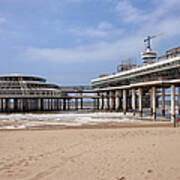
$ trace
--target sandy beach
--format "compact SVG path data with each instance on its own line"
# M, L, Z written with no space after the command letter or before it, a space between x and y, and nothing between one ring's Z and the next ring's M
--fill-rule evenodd
M78 180L130 180L149 179L156 180L169 179L174 180L180 179L180 157L179 153L180 145L180 128L164 127L158 127L154 128L150 127L142 127L140 128L89 128L46 130L10 130L0 131L0 174L1 180Z

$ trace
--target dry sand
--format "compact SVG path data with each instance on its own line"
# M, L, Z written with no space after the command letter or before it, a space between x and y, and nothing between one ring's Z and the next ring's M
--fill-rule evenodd
M150 127L144 127L140 128L127 128L87 129L74 129L38 130L4 131L0 131L0 180L140 180L144 179L159 180L175 180L180 179L180 128L164 127L158 127L154 128Z

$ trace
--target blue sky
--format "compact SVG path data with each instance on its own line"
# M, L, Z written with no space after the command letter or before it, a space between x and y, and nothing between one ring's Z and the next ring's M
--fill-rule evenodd
M141 64L140 52L144 50L144 37L148 35L153 35L161 32L165 32L165 35L153 40L153 50L157 50L160 56L168 49L179 46L180 38L180 5L179 0L152 0L150 1L144 0L68 0L0 0L0 74L18 73L39 75L45 77L51 82L55 82L61 85L83 85L90 84L90 80L102 74L112 73L116 71L116 66L124 59L130 57L136 58L136 63Z

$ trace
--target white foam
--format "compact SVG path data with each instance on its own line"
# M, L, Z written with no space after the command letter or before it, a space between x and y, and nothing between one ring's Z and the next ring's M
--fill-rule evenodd
M10 114L0 115L1 130L2 129L23 129L29 127L41 126L46 125L53 125L74 126L80 126L86 124L94 124L110 122L115 123L113 122L120 123L141 123L139 124L155 123L151 121L145 121L137 120L132 117L132 113L128 113L125 117L122 113L114 113L116 112L110 113L99 112L97 113L67 113L47 114ZM5 122L12 123L12 126L8 124L8 126L6 125L1 125Z

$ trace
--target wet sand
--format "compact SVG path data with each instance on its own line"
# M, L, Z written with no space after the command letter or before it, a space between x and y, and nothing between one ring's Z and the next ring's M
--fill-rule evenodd
M132 180L147 179L156 180L169 179L174 180L180 179L180 157L179 153L180 145L180 128L173 128L166 124L167 128L165 125L158 125L158 127L147 127L142 126L136 127L131 126L131 128L123 126L125 128L103 127L85 127L73 129L53 128L41 130L8 130L0 131L0 174L1 180L79 180Z

